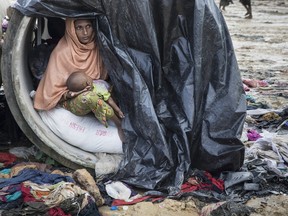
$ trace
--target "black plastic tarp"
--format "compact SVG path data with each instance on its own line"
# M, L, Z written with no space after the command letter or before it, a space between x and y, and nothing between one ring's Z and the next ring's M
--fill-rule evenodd
M103 1L55 0L39 0L19 1L13 5L25 15L30 16L72 17L87 16L96 16L98 27L97 35L106 66L121 108L126 116L122 124L126 135L126 141L123 146L125 155L119 171L114 178L135 186L147 189L167 190L170 194L177 192L192 168L197 168L214 173L229 170L237 170L242 166L244 157L244 146L240 140L246 113L246 101L239 70L230 36L224 18L213 0L107 0Z

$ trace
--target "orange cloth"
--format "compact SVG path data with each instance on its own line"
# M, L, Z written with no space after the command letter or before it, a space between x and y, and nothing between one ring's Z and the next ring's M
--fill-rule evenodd
M38 110L48 110L55 107L61 98L64 93L68 91L66 85L66 81L69 75L73 72L77 71L81 71L87 74L93 79L106 79L107 73L105 69L98 49L94 41L90 43L86 44L80 43L77 37L74 26L74 19L70 18L66 18L66 26L65 35L61 39L51 54L47 68L42 79L41 80L37 89L34 101L34 108Z

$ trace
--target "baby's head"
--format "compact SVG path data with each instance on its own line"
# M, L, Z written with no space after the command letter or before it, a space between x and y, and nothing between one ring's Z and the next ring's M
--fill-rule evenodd
M70 91L74 92L78 92L82 90L88 86L91 86L92 88L93 82L92 78L85 74L85 73L77 71L78 72L75 72L71 73L66 82L67 87L69 90Z

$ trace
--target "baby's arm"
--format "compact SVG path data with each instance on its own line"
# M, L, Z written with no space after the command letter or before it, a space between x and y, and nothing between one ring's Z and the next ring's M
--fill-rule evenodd
M68 91L69 96L67 97L71 98L75 97L83 93L83 92L90 91L91 90L91 86L86 86L83 90L77 91L79 92Z
M119 108L115 102L112 97L108 97L110 98L107 100L107 102L113 109L116 114L119 118L123 118L125 117L123 113L120 108Z
M60 102L65 101L72 98L76 97L82 93L87 91L91 90L91 87L90 86L86 86L83 90L76 92L71 91L69 90L64 93L61 98Z

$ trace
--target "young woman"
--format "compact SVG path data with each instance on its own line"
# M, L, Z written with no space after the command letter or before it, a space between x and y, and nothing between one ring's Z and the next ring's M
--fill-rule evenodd
M69 96L69 92L66 86L66 81L69 75L74 71L82 71L88 75L93 79L106 79L107 73L104 67L95 39L95 31L92 24L92 20L86 19L76 19L66 18L66 27L65 34L59 42L51 54L47 68L37 88L34 103L34 108L37 110L48 110L53 108L57 105L61 98L65 100ZM73 97L77 97L79 95L73 95Z
M65 35L60 40L51 54L47 68L37 88L34 100L34 108L37 110L48 110L54 108L57 104L72 112L76 109L81 113L87 113L88 102L90 103L88 107L98 107L98 109L93 111L94 115L99 116L103 114L99 112L105 108L110 107L110 105L104 101L100 105L97 100L86 100L88 95L93 93L91 91L87 93L88 89L78 92L70 92L66 86L66 82L71 73L75 71L83 72L94 80L100 79L105 80L107 76L107 73L104 67L95 39L95 30L93 26L92 20L86 19L76 19L66 18L66 26ZM123 135L119 133L122 142L124 138ZM103 109L99 108L99 106L103 106ZM69 100L69 104L65 102Z

